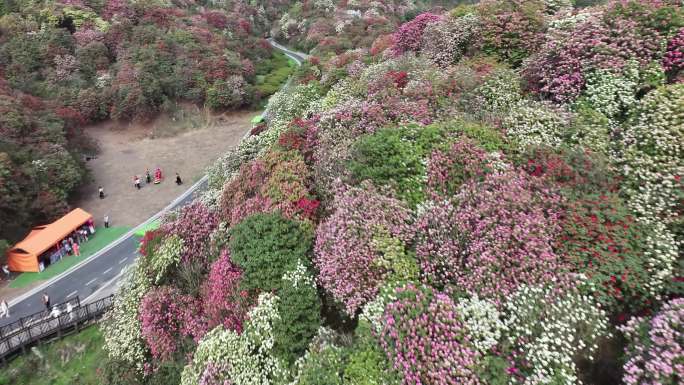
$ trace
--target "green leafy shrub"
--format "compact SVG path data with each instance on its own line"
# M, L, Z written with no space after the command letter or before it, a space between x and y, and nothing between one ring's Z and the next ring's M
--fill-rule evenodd
M302 224L292 220L285 219L280 214L255 214L245 219L230 230L231 240L229 245L232 259L244 272L244 278L243 283L246 289L257 289L267 291L282 288L281 279L284 273L295 269L297 261L309 261L309 253L312 247L312 232Z

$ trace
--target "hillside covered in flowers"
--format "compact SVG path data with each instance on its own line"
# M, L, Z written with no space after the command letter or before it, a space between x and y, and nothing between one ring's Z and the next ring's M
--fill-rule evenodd
M327 385L681 384L684 374L684 278L681 246L684 156L684 13L678 0L614 0L588 7L561 0L490 0L414 14L415 3L346 1L303 2L282 7L271 28L283 42L313 52L291 83L268 100L265 129L245 139L209 170L209 187L196 202L166 217L159 229L147 233L139 246L142 256L125 281L103 326L109 359L101 376L105 384L262 385L268 384ZM374 22L388 10L397 26Z

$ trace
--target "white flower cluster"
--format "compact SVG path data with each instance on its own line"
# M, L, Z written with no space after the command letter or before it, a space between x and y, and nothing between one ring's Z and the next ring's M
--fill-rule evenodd
M652 222L648 224L652 227L652 231L644 241L644 259L647 260L647 269L649 273L650 279L646 284L648 290L654 297L659 298L666 284L672 279L679 254L679 247L675 235L667 229L666 225L662 222Z
M113 307L106 313L102 327L105 340L105 348L110 358L126 362L142 371L147 349L141 335L141 326L138 315L140 302L151 285L146 273L137 263L128 273L124 279L115 297Z
M258 304L249 313L244 333L240 335L231 330L225 330L221 325L206 334L197 347L192 362L184 368L181 379L181 385L197 385L205 369L209 363L222 364L226 369L225 377L234 385L269 385L284 377L286 373L283 364L271 354L274 341L272 326L279 318L277 307L278 298L274 295L269 293L260 294Z
M334 0L314 0L313 2L314 8L320 10L324 12L333 12L335 9L335 5L333 1Z
M459 299L456 305L457 313L464 323L468 331L468 336L471 342L481 353L486 354L490 349L498 344L503 332L506 328L504 324L501 320L501 315L494 304L484 299L480 299L475 295L475 297Z
M316 85L312 83L305 85L299 85L292 87L285 87L270 97L264 115L269 127L269 131L274 130L279 131L278 134L295 118L302 115L309 108L310 104L320 96Z
M636 94L639 84L639 72L634 63L628 65L623 75L618 75L607 69L600 69L593 72L586 77L586 88L584 92L586 99L594 109L602 113L610 119L615 119L622 115L626 114L636 103Z
M296 288L300 285L307 285L315 288L315 284L314 279L307 269L305 265L299 259L295 268L291 271L285 272L282 278L285 281L290 282L293 287Z
M523 368L518 368L525 380L511 376L511 384L533 385L554 383L571 385L578 384L577 369L573 359L580 357L590 359L598 347L596 343L599 338L608 335L608 321L605 313L594 299L582 294L577 290L568 287L563 290L522 285L503 307L507 317L504 322L506 328L507 340L522 356Z
M557 18L549 22L549 34L555 34L561 31L572 31L575 27L577 25L584 22L590 18L597 15L587 12L581 11L577 13L570 12L556 15Z
M522 92L520 84L520 77L515 71L507 69L501 69L493 72L476 91L476 102L478 109L482 109L489 113L501 116L507 114L510 110L519 105L522 99Z
M358 320L370 323L372 330L377 333L380 333L384 325L382 318L385 308L387 304L396 300L397 299L394 293L395 285L391 283L381 288L377 296L362 307L362 311Z
M183 239L176 235L174 235L164 239L158 249L150 257L150 262L149 264L150 272L154 277L154 283L158 285L170 268L176 265L180 260L184 245Z
M549 105L539 102L529 101L531 102L521 103L514 107L502 120L502 127L506 130L507 134L513 138L522 146L535 145L544 145L553 147L557 147L562 143L564 130L569 121L565 114Z

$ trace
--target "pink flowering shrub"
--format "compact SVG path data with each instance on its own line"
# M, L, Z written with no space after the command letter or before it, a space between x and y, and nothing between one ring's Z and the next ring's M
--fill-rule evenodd
M382 283L391 271L377 263L382 254L373 247L373 236L379 231L387 231L393 237L405 243L411 239L412 235L410 212L400 200L384 196L369 184L365 183L361 186L338 190L332 205L333 213L317 228L314 252L314 262L319 271L318 280L319 284L332 294L333 298L343 304L347 313L353 315L366 302L373 299Z
M429 24L441 20L441 16L430 13L424 13L417 16L412 20L401 25L398 30L394 34L394 43L392 48L394 53L398 55L408 51L419 51L421 46L423 33L425 29Z
M684 28L681 28L677 34L671 38L667 45L667 49L663 58L662 64L664 69L675 76L684 66Z
M679 385L684 377L684 298L676 298L665 303L660 311L650 318L644 317L633 318L624 326L620 328L629 342L624 352L627 360L623 367L624 372L623 383L627 385Z
M164 223L161 227L162 231L167 235L177 235L183 240L184 248L181 257L181 262L186 263L198 261L206 262L207 258L207 241L209 236L218 225L219 219L217 213L208 208L200 202L196 201L184 207L179 211L177 216L172 221Z
M241 332L243 321L248 310L253 301L249 296L248 292L240 288L240 282L242 278L242 272L240 268L233 264L228 251L224 251L218 259L212 263L208 277L204 285L202 298L209 329L222 324L226 329Z
M382 329L379 334L381 345L392 365L403 376L402 385L449 385L480 384L476 369L481 354L471 344L463 321L456 312L456 306L448 295L438 292L428 286L418 286L409 284L394 291L395 300L386 306L382 319Z
M427 172L427 182L430 195L436 200L440 196L448 197L457 193L463 183L470 180L481 180L487 173L491 171L491 166L486 152L470 139L462 138L450 145L446 152L439 149L433 151L428 161Z
M417 221L416 251L425 277L430 283L441 285L453 284L460 289L491 299L498 303L517 288L521 283L534 284L544 284L556 279L563 266L561 260L553 251L553 242L559 230L558 222L560 197L537 181L517 171L488 174L482 182L473 180L465 183L456 198L457 206L447 201L428 208Z
M201 302L190 296L180 293L176 288L163 286L152 289L145 294L140 304L139 313L142 336L149 348L154 358L165 360L171 359L176 351L180 348L185 339L189 337L198 342L208 329L201 310Z

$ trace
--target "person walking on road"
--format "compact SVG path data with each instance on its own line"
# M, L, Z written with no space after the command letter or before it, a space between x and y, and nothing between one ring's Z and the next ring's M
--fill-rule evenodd
M11 273L7 264L3 264L2 266L2 270L5 275L6 279L9 280L10 278Z
M99 197L100 199L104 199L105 196L103 187L101 186L99 186L98 189Z
M50 307L50 298L46 292L44 292L42 298L42 300L45 306L47 311L49 312L51 308Z
M134 187L136 187L139 191L141 188L141 183L140 179L137 175L133 177Z
M106 215L104 217L104 226L105 228L109 228L109 217L110 216Z
M0 303L0 318L9 318L10 316L9 310L9 306L6 301L6 300L3 299Z
M181 178L178 173L174 174L176 175L176 184L181 186L182 182Z

